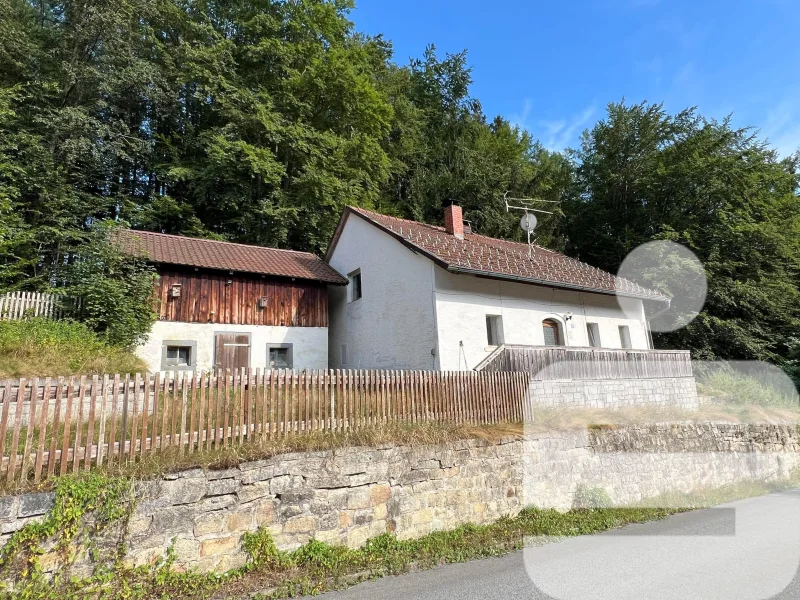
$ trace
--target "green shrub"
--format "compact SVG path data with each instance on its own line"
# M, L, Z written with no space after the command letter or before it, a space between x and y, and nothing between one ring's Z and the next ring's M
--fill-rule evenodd
M103 222L95 225L89 235L88 240L79 250L75 261L65 271L67 295L82 299L81 320L112 345L124 347L136 346L144 340L151 329L156 317L153 292L156 273L143 257L135 257L122 251L115 243L115 231L121 225L111 222Z

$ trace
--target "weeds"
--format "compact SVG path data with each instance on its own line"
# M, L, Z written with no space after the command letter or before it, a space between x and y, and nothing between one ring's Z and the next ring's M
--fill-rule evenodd
M790 379L775 368L762 368L754 367L751 373L740 372L732 368L712 363L696 367L696 376L701 393L711 396L724 398L727 404L751 405L752 406L798 408L798 394Z
M84 324L68 320L51 320L43 318L33 318L28 320L0 321L0 377L7 378L38 376L65 376L79 374L130 373L147 370L141 360L125 349L110 345L103 341Z
M334 451L349 447L379 447L386 444L411 445L437 445L465 439L479 439L490 442L508 438L520 438L523 430L522 424L474 425L421 422L417 423L390 423L350 430L297 432L250 440L245 443L210 449L196 449L190 453L178 445L168 446L153 454L147 453L133 462L116 457L112 463L105 462L99 466L92 464L92 471L115 477L130 477L138 479L146 479L172 472L199 467L217 470L234 467L244 462L264 459L292 452L306 452L324 450ZM0 495L15 493L28 489L47 490L54 486L56 479L47 479L37 486L30 481L7 484L0 480Z
M369 579L435 567L444 564L502 555L522 548L527 537L535 537L542 542L556 538L594 533L616 527L663 518L679 511L672 509L650 508L582 509L565 513L528 507L515 517L506 517L487 525L467 524L451 530L432 533L413 540L400 540L394 534L386 533L369 540L358 550L312 540L292 552L278 551L267 531L262 529L243 538L243 547L252 558L245 567L221 576L194 574L163 574L163 564L152 571L130 570L120 572L107 592L113 598L122 590L137 590L137 595L131 597L144 599L233 598L243 597L274 600L342 588Z

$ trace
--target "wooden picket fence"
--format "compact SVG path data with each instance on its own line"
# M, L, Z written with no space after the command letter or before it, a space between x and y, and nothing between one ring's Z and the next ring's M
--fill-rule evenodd
M72 315L80 310L80 300L52 294L33 292L21 292L17 291L0 295L0 320L18 320L30 317L43 317L53 319L61 319Z
M528 413L526 373L343 370L308 370L304 371L245 369L235 372L186 372L61 378L7 381L1 385L0 438L4 443L0 474L0 481L5 487L104 465L124 465L168 450L184 454L317 431L345 431L394 422L408 423L433 422L484 424L519 421Z

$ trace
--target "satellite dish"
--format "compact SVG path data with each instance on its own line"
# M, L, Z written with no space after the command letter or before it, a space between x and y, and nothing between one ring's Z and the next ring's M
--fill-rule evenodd
M536 227L538 222L536 216L531 213L525 213L522 217L520 221L520 228L527 233L533 232Z

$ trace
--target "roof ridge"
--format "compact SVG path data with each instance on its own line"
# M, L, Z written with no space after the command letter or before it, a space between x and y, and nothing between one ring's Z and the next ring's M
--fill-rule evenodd
M347 208L363 213L367 213L367 215L373 215L392 219L406 223L422 226L441 232L445 231L444 227L441 226L396 216L384 214L379 212L352 205L348 205Z
M277 248L252 244L246 244L238 242L234 242L174 234L168 234L161 232L156 232L144 230L139 230L131 228L124 228L122 231L138 234L144 234L157 236L176 239L196 241L210 243L217 243L232 246L237 246L256 249L277 251L289 253L300 254L320 258L320 257L311 252Z

